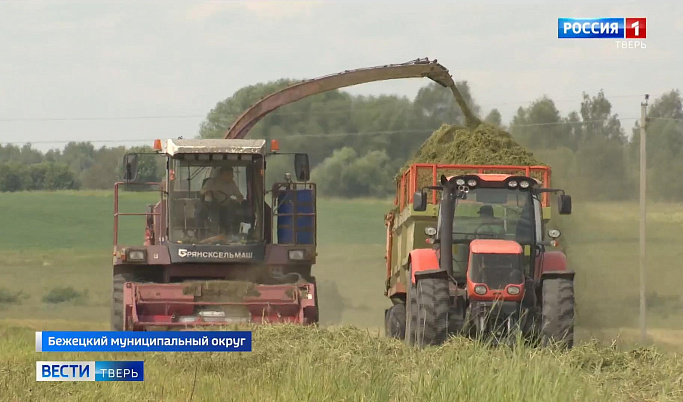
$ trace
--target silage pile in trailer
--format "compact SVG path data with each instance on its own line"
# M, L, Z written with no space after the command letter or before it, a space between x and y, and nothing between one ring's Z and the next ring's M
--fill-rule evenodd
M397 185L403 173L413 164L419 163L432 164L484 165L542 166L547 165L536 159L530 151L515 141L511 134L493 125L475 120L471 120L467 127L444 124L429 137L420 147L413 158L406 163L396 175ZM417 188L438 184L433 182L433 176L431 168L422 168L417 171ZM459 174L472 173L472 170L439 169L438 175L450 176ZM486 173L512 173L509 171L496 171L490 170ZM539 173L532 173L532 178L541 179ZM409 200L408 188L406 186L404 197Z
M418 150L414 158L410 160L403 170L411 164L420 163L459 164L478 165L539 165L543 164L536 159L531 152L514 141L511 134L495 126L485 123L481 123L473 129L460 126L443 125L430 136Z

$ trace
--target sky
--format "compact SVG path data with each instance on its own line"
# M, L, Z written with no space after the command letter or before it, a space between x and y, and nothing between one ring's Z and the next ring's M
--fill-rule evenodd
M403 62L426 57L445 65L455 80L467 80L484 114L496 107L507 124L518 108L544 95L551 97L563 115L579 109L583 91L593 95L602 88L629 132L640 112L640 103L647 92L654 98L674 88L683 88L680 69L683 64L680 39L683 35L683 5L675 1L529 1L183 1L45 1L1 0L0 5L0 143L33 143L36 149L62 148L67 141L93 141L96 146L139 145L161 138L195 137L206 114L219 102L245 86L281 78L312 78L351 69ZM561 17L647 17L646 49L619 49L613 39L557 39L557 21ZM366 84L344 89L354 94L395 94L412 98L429 80L420 78Z

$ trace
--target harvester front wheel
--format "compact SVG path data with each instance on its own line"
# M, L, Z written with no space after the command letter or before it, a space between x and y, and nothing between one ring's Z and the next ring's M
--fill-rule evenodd
M110 326L112 331L124 331L124 313L123 292L124 284L127 282L142 282L142 276L129 272L124 272L122 273L115 273L113 277L113 286L111 312L111 322Z
M406 307L405 303L401 303L399 302L385 311L385 334L389 337L401 340L405 339L406 333Z
M415 288L416 292L416 308L417 318L416 327L414 332L416 337L415 342L418 346L423 347L429 345L439 345L446 341L448 336L450 303L449 286L449 282L447 278L429 278L423 278L418 280Z
M543 281L542 290L542 321L541 336L542 344L546 346L550 344L558 344L563 347L571 348L573 346L574 334L574 321L575 309L574 284L571 278L561 278L548 278Z

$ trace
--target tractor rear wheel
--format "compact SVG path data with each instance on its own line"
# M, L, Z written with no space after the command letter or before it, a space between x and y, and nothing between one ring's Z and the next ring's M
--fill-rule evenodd
M429 278L423 278L418 280L416 285L416 300L417 319L415 331L416 339L416 344L421 347L429 345L439 345L445 342L448 336L450 303L449 282L447 278Z
M385 311L385 336L401 340L405 340L406 330L406 307L405 303L397 303Z
M572 279L565 278L559 278L544 279L542 287L542 316L541 339L544 346L556 343L563 347L572 348L574 339L574 321L575 309L574 284Z
M113 277L113 286L111 312L111 322L110 326L112 331L124 331L124 313L123 292L124 284L127 282L141 282L143 278L139 274L128 272L122 273L115 273Z

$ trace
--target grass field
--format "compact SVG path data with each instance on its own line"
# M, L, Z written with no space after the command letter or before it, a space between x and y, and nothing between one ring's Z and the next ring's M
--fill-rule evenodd
M466 395L475 401L494 394L493 400L594 400L615 392L618 400L681 400L681 363L676 355L642 351L639 355L586 345L558 358L551 351L519 350L486 350L459 339L422 355L390 341L354 328L307 330L292 328L259 330L254 341L255 351L250 354L144 354L148 380L143 384L36 384L34 360L125 359L134 357L128 354L90 355L35 354L32 331L39 329L107 329L110 291L113 198L110 192L0 193L3 223L0 238L0 399L26 400L88 399L187 400L195 381L194 399L209 400L217 393L227 400L441 400L448 395ZM575 198L573 215L559 221L572 265L577 272L577 310L580 339L587 342L593 336L609 342L617 337L625 347L637 339L638 295L638 205L634 203L584 203ZM385 236L383 218L391 202L370 200L351 201L319 199L319 259L314 270L320 284L321 320L326 325L348 324L375 333L383 324L383 311L390 303L383 297ZM648 320L650 340L661 350L678 351L683 349L683 311L679 288L682 280L683 205L651 204L648 210ZM87 295L74 301L55 304L42 302L42 298L56 287L71 286ZM142 222L135 218L122 219L122 240L134 245L142 243ZM121 200L122 211L140 212L155 196L148 193L129 193Z

